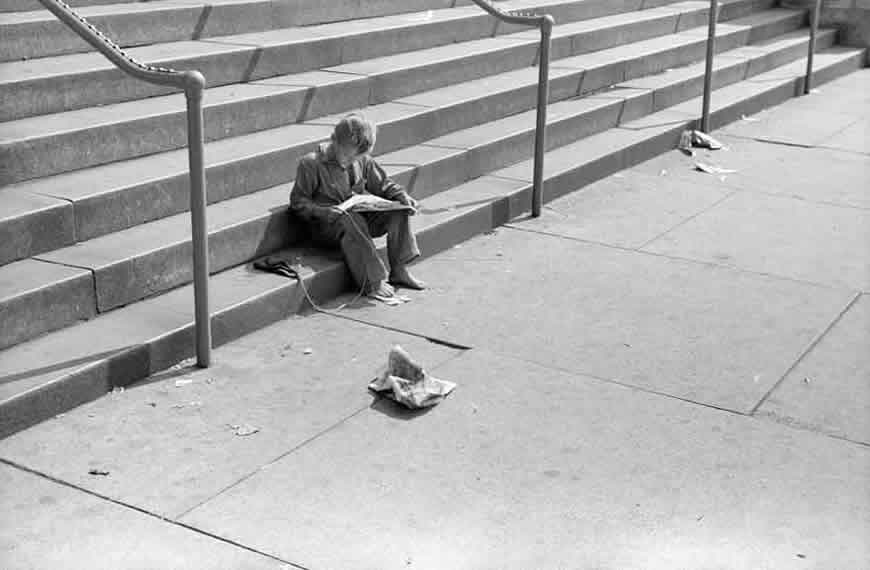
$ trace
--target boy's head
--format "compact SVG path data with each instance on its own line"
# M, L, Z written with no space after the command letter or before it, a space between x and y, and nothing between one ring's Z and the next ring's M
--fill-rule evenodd
M360 114L351 114L338 121L331 137L336 158L342 166L346 166L359 156L369 153L374 146L376 135L375 126Z

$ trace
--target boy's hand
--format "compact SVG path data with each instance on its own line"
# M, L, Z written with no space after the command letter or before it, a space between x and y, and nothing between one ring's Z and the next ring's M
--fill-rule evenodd
M418 202L414 198L407 194L402 194L397 197L398 202L404 205L410 206L413 210L411 213L412 215L417 213L418 209Z
M327 216L327 220L332 223L338 220L345 213L337 206L326 206Z

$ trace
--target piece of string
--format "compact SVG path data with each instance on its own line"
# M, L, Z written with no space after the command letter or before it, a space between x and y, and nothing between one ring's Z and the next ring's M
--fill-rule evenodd
M358 293L350 302L341 305L335 309L331 310L325 309L321 307L314 301L309 292L302 276L297 271L298 281L308 302L316 311L328 314L335 313L355 304L364 294L368 283L367 279L367 275L364 276L362 284ZM342 211L342 214L347 216L355 230L361 235L372 250L375 256L379 255L368 234L363 232L354 219L348 211ZM383 298L378 295L376 298L382 300Z

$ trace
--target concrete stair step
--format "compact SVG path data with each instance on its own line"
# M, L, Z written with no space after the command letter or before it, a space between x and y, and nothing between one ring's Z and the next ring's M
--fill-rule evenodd
M188 215L183 213L37 256L36 260L91 270L94 283L81 283L82 294L92 294L91 304L100 314L192 280L191 252ZM536 113L532 110L434 138L379 157L389 174L421 198L428 198L444 188L450 188L531 156ZM701 93L704 68L696 64L681 70L654 77L655 82L647 85L629 81L602 95L571 99L553 104L549 118L549 148L556 148L654 112L657 100L677 104ZM291 184L284 184L215 204L209 208L210 266L214 272L229 268L298 241L295 229L285 214ZM740 82L750 69L762 70L766 59L782 59L781 51L793 50L799 39L806 48L807 37L794 33L789 37L760 46L743 56L721 55L714 68L714 87ZM6 304L17 314L39 314L45 298L63 298L52 292L60 285L48 275L40 287L29 286L17 297L8 293ZM36 330L13 331L18 337L4 341L9 346L46 330L42 322ZM17 266L13 264L0 269L0 276ZM322 126L328 131L332 123L331 119ZM391 103L381 110L391 114ZM64 313L75 314L73 308Z
M206 140L215 140L300 121L369 104L377 104L443 86L532 65L536 60L539 43L536 30L419 50L342 65L315 72L285 75L261 81L210 88L204 95ZM0 160L8 166L0 171L0 183L12 183L185 146L185 96L175 94L0 123ZM707 11L705 3L696 1L633 12L629 12L558 26L554 28L553 60L674 33L705 22ZM751 0L738 0L742 4L752 4Z
M202 72L211 87L318 69L398 53L521 31L517 26L505 26L474 5L410 14L400 14L364 19L217 37L202 41L178 41L131 48L127 52L141 61L175 69L196 69ZM0 64L0 88L8 94L0 103L0 120L8 120L148 97L178 91L170 87L151 85L125 75L99 53L84 53ZM610 0L508 0L503 5L508 9L520 8L535 9L552 14L563 23L636 9L642 0L627 0L614 3ZM669 4L671 0L659 0L655 4Z
M162 295L99 316L93 319L0 352L0 438L106 393L114 387L130 384L193 354L192 286L187 285ZM694 127L701 99L694 99L643 118L643 124L631 121L547 153L545 173L545 199L549 200L675 147L682 129ZM426 256L507 222L528 209L530 193L530 161L519 163L421 200L423 211L414 224ZM293 314L306 306L297 282L241 266L220 273L212 278L213 326L216 346ZM805 60L796 61L716 91L712 101L712 122L718 127L737 118L787 100L801 92ZM320 251L294 247L283 254L301 260L306 283L319 303L347 289L347 274L342 263ZM838 47L825 49L816 55L817 85L864 66L866 50Z
M64 243L89 239L183 211L187 208L187 153L182 149L21 183L8 187L18 192L56 198L73 202L75 215L73 235L57 236ZM380 123L379 152L388 152L454 131L533 108L535 104L537 70L529 67L437 89L387 103L367 107L365 112ZM295 162L316 143L329 137L329 128L336 117L328 115L302 124L293 124L209 143L206 152L209 199L212 203L290 181L295 174ZM705 39L690 30L664 38L655 38L635 43L630 50L621 46L558 61L551 72L551 100L555 101L601 89L652 69L688 63L702 56ZM767 27L774 23L794 21L794 12L774 10L743 18L721 30L720 43L727 47L739 45L756 26ZM0 244L0 260L6 261L46 251L34 249L28 253L20 247L6 249ZM28 214L20 212L6 223L23 225L18 219ZM315 71L322 82L343 74L325 76Z
M383 0L377 3L349 0L276 2L268 0L155 0L146 2L105 3L75 8L77 12L124 48L166 42L193 40L269 30L286 27L311 25L421 11L450 8L458 5L452 0ZM34 9L34 11L0 14L0 33L4 38L0 51L0 62L93 51L92 47L45 9ZM468 0L459 4L471 4Z

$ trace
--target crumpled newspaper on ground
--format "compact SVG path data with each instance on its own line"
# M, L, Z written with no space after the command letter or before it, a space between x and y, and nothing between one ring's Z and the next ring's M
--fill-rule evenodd
M369 389L383 394L387 397L411 409L419 409L433 406L439 403L456 388L455 383L435 378L431 376L418 364L413 361L404 349L397 345L391 349L386 370L368 385Z

